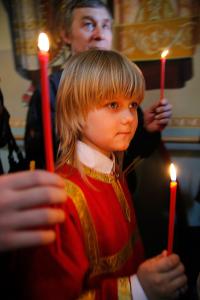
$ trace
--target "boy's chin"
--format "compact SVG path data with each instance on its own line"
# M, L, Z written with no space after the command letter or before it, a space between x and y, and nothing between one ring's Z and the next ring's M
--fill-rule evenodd
M129 142L127 145L124 145L120 147L117 147L119 148L114 151L116 152L121 152L126 151L129 146Z

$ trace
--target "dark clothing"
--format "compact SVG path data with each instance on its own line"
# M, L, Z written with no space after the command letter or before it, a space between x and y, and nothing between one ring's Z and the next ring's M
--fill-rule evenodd
M44 168L45 164L43 145L43 136L42 119L41 104L40 89L37 89L31 98L27 117L25 135L25 147L26 157L28 161L35 160L36 164L36 168ZM141 158L149 156L157 146L160 140L160 133L150 133L145 130L143 126L143 113L141 109L142 108L138 108L138 128L134 138L131 142L129 147L125 154L124 165L124 169L135 159L139 156ZM52 74L49 81L50 85L50 91L51 113L52 126L54 150L54 155L55 159L58 147L58 141L56 141L55 126L56 97L57 92L59 83L61 77L62 71L59 71Z
M42 113L41 102L41 98L40 87L34 93L30 101L27 117L26 123L25 134L25 149L26 157L27 161L35 160L36 168L45 168L45 160L44 149L43 134ZM56 96L62 72L63 71L59 71L54 73L49 77L50 99L51 120L52 128L53 141L54 151L54 156L56 159L57 147L56 137L55 130L55 122Z
M4 102L3 95L0 88L0 148L3 148L8 142L9 137L7 133L8 133L8 129L9 123L10 114L9 113L4 105Z
M2 148L6 146L8 147L8 153L9 171L10 173L22 170L24 170L27 168L27 164L20 149L17 144L14 137L9 123L10 115L5 106L4 107L4 102L3 95L0 88L0 148ZM0 174L4 174L3 166L0 157Z

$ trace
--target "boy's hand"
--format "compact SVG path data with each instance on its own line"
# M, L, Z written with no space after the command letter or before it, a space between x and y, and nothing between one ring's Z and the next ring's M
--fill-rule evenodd
M149 300L166 299L177 299L180 295L180 293L184 293L187 288L187 279L184 273L184 267L179 258L177 254L172 254L168 256L166 251L164 251L158 256L147 260L143 263L140 266L137 273L138 278Z

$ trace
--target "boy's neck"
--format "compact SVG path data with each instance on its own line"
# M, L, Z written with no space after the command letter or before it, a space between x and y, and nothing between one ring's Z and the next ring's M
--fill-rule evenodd
M91 168L101 172L109 174L114 170L115 166L115 157L114 153L110 153L110 157L108 157L100 151L97 149L95 149L82 141L78 141L77 144L77 155L80 162Z

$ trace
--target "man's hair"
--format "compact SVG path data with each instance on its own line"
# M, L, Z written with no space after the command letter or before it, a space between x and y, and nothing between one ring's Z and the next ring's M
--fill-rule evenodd
M103 1L99 0L71 0L69 1L64 1L63 8L62 6L63 16L63 21L62 19L63 26L66 32L69 32L71 28L73 17L73 12L75 9L82 8L105 8L111 17L112 19L112 15L110 10L108 6Z
M74 165L76 165L75 152L76 140L81 138L82 129L89 110L97 108L106 100L112 100L117 96L121 96L127 99L132 99L139 104L143 100L144 94L144 79L142 74L138 67L126 57L115 51L100 50L94 49L71 56L67 61L61 78L57 96L56 122L58 134L60 140L59 157L59 165L62 165L64 162L69 161Z

